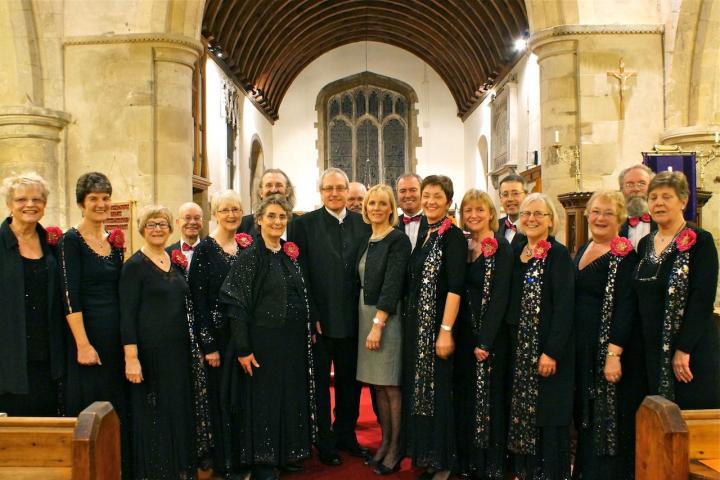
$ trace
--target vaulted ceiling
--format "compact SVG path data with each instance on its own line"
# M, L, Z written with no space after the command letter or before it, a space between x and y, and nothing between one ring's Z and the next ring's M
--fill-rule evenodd
M269 117L276 120L281 102L291 83L306 66L323 54L342 45L366 40L390 44L413 53L433 68L446 83L456 102L459 117L463 117L474 108L489 88L505 74L518 55L514 48L515 40L527 33L528 23L524 0L207 0L204 13L203 33L228 68Z

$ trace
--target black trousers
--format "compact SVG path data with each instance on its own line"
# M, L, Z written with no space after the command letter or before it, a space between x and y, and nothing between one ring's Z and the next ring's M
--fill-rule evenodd
M361 384L356 380L357 358L357 338L331 338L321 335L317 335L314 351L318 420L318 448L322 451L330 451L335 449L338 443L347 444L356 442L355 430L359 414ZM330 391L330 379L331 365L334 366L335 410L335 420L331 424Z

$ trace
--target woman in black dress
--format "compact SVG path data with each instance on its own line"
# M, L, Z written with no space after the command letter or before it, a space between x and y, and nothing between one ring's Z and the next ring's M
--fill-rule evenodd
M570 478L570 426L572 414L575 354L573 335L574 267L568 250L551 236L559 226L557 214L550 198L538 192L527 196L520 207L520 228L525 237L516 245L510 301L506 317L510 325L512 349L511 365L513 378L510 405L510 425L508 435L508 446L513 455L513 473L521 480L539 478L562 480Z
M0 329L3 333L3 354L0 358L0 411L13 416L59 416L59 380L64 369L64 331L57 264L54 249L61 233L57 227L43 228L39 222L44 215L48 192L47 183L34 172L5 178L2 189L10 214L0 227L0 284L4 286L0 289Z
M164 248L172 229L172 216L167 208L159 206L145 206L139 214L138 228L147 243L124 264L120 280L122 331L125 359L125 376L131 384L130 393L132 412L132 455L136 479L171 480L191 477L195 469L194 446L194 428L191 380L191 355L186 296L189 292L182 268L187 261L180 252L180 267L174 265Z
M420 239L408 263L407 292L404 325L404 353L403 364L405 449L414 466L427 469L423 476L437 480L447 480L456 461L456 445L452 388L453 372L451 356L455 346L452 332L460 306L461 296L464 292L465 268L467 256L467 243L461 230L453 225L447 214L453 198L452 180L439 174L425 177L421 185L421 203L429 225L427 237Z
M220 392L221 388L221 368L230 335L230 327L218 298L220 289L231 266L235 261L238 250L235 232L240 224L243 212L239 193L228 190L214 197L211 203L211 213L217 223L217 227L195 249L188 276L188 280L192 294L195 317L199 330L199 338L204 356L208 366L208 402L210 407L213 444L212 463L215 474L228 477L231 472L229 445L229 431L223 419L223 409Z
M643 395L640 354L639 322L637 322L637 302L632 287L632 274L638 259L630 240L617 235L627 216L623 195L616 191L596 191L589 200L585 211L592 239L580 249L575 259L576 272L575 297L576 380L575 425L578 432L577 448L573 474L574 479L613 480L630 479L634 477L635 422L634 417Z
M633 285L638 297L648 379L649 395L659 394L675 402L682 409L707 409L720 408L720 349L717 325L712 316L718 278L718 256L712 234L685 221L683 214L690 193L686 177L680 172L663 172L653 177L648 190L648 203L651 217L658 225L658 230L641 239L638 250L640 259L634 275Z
M309 456L314 429L311 419L315 418L314 384L308 297L297 259L298 249L294 243L280 240L292 211L285 198L273 194L262 200L255 213L261 235L253 238L245 233L241 243L245 249L240 252L221 289L220 300L225 306L232 333L227 358L224 368L223 393L228 396L231 411L233 460L235 464L252 465L252 478L260 480L277 478L274 468L296 463Z
M460 205L461 223L464 230L470 232L465 282L465 292L456 326L455 379L455 393L458 460L458 470L469 474L474 478L505 479L506 422L505 390L508 350L508 338L507 327L503 321L507 306L514 258L511 247L505 238L496 238L495 233L498 228L497 212L488 194L472 188L464 196Z
M76 188L76 201L82 212L83 217L77 227L70 228L62 237L59 245L62 291L67 322L72 336L68 339L67 376L65 394L68 415L75 416L94 401L110 401L120 417L122 454L123 462L122 468L124 478L130 478L131 470L128 453L129 430L127 426L127 385L124 375L124 358L120 333L120 314L118 294L118 284L124 256L124 238L122 230L116 229L108 234L103 226L110 214L112 187L107 177L103 173L93 172L82 175L78 180Z

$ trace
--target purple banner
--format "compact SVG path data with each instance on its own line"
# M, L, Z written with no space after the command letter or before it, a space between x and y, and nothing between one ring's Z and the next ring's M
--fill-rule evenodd
M656 173L669 170L684 173L687 178L689 186L690 194L687 206L684 213L684 219L695 222L697 213L696 160L695 152L665 154L649 153L643 152L643 163Z

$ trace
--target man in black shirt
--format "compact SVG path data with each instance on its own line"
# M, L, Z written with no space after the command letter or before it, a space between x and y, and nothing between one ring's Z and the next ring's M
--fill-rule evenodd
M292 209L294 208L295 200L294 187L285 172L280 169L273 168L265 170L255 191L257 202L269 195L278 194L285 196ZM243 216L237 231L239 233L247 233L253 236L258 236L258 232L254 214L250 214ZM290 229L290 223L288 224L287 230L283 238L287 238L288 232Z
M297 243L300 253L299 259L306 273L311 314L317 332L314 350L315 356L319 437L318 445L320 460L327 465L338 465L342 462L337 450L344 450L356 456L363 456L368 452L358 444L355 434L355 429L359 413L360 385L356 380L359 288L356 263L359 247L369 239L370 230L360 215L345 208L349 184L347 176L342 170L331 168L322 173L319 186L323 206L298 218L293 223L290 239ZM330 366L334 365L335 409L335 420L331 427L330 416Z

